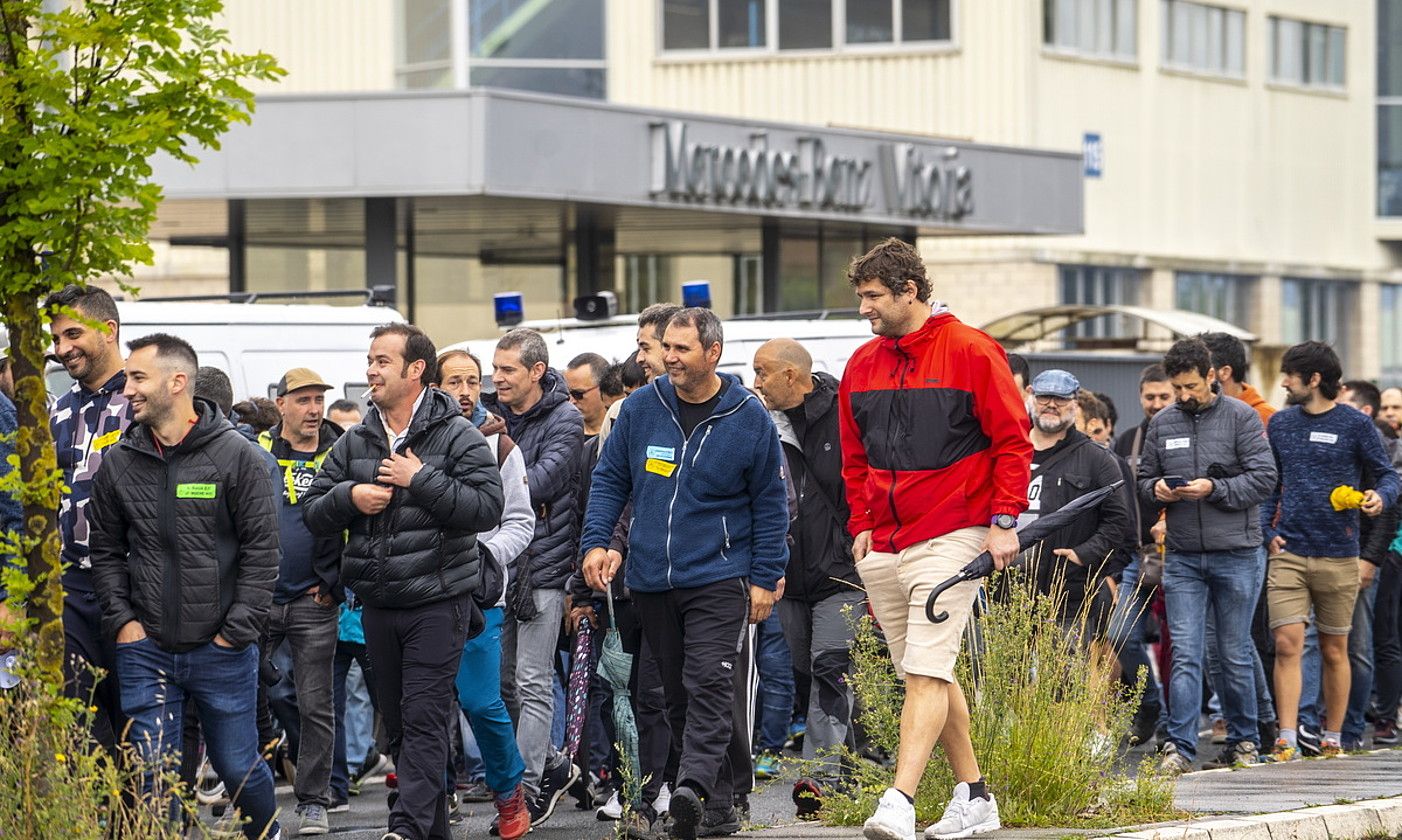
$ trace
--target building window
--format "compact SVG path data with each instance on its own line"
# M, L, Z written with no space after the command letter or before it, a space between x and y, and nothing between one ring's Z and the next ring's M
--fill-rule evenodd
M1060 266L1061 298L1063 304L1138 305L1142 299L1143 274L1140 270L1091 266ZM1115 338L1133 335L1134 326L1126 316L1106 316L1085 321L1067 330L1068 337L1081 338Z
M400 48L396 75L400 88L490 86L593 98L605 98L604 0L399 0ZM453 37L465 27L466 38Z
M1402 217L1402 0L1378 0L1378 107L1377 111L1378 133L1378 159L1377 163L1378 215L1385 217Z
M1306 278L1287 278L1281 280L1282 342L1291 345L1310 340L1324 341L1332 345L1344 363L1345 372L1349 369L1349 350L1347 339L1350 333L1349 326L1356 321L1356 290L1352 284Z
M930 43L948 43L952 38L952 0L661 0L662 42L663 51L750 50L769 52L793 50L827 50Z
M1402 383L1402 285L1384 283L1381 287L1380 327L1381 337L1381 368L1383 376L1393 383Z
M1244 77L1244 52L1245 12L1183 0L1163 0L1163 34L1162 59L1164 66L1238 78Z
M1249 328L1250 321L1249 300L1254 278L1235 275L1192 272L1178 272L1175 277L1175 302L1176 308L1208 315L1243 328Z
M1136 0L1044 0L1044 45L1057 49L1085 55L1133 60L1137 55Z
M1342 89L1345 83L1345 28L1273 16L1270 19L1270 36L1272 49L1271 76L1273 81L1310 87Z

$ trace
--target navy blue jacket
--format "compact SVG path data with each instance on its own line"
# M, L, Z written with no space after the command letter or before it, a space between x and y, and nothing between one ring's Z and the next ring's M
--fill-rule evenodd
M644 593L696 587L731 578L747 578L750 583L772 591L786 571L788 510L780 442L774 423L758 399L733 375L718 374L731 383L712 415L683 438L676 393L668 378L660 378L627 398L593 473L581 549L608 548L615 525L630 497L635 505L629 538L626 586Z

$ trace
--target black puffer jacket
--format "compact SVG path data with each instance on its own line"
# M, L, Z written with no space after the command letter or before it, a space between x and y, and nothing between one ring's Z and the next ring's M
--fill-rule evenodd
M532 505L537 516L535 538L518 562L519 568L530 568L530 585L536 589L563 589L574 568L579 535L578 484L584 435L582 415L570 402L563 378L553 370L548 370L541 381L543 397L531 408L518 416L497 401L495 394L483 394L483 407L507 420L507 432L521 450L525 460Z
M413 418L399 452L410 449L424 464L407 489L395 487L389 505L376 516L361 515L351 500L351 488L358 483L375 483L379 463L389 456L388 442L379 410L372 406L363 421L340 436L302 500L304 523L313 534L330 535L348 529L349 537L342 560L341 582L368 606L390 609L409 608L469 594L478 580L477 533L497 527L503 510L503 494L496 458L480 432L464 417L455 398L431 388Z
M126 623L138 619L148 636L165 651L183 652L207 643L217 634L239 649L257 640L271 603L280 557L275 489L277 466L236 430L211 402L196 398L197 421L181 444L159 451L147 426L134 422L96 474L88 514L94 584L103 608L103 631L113 638Z
M794 541L786 574L785 597L808 603L815 603L840 593L857 591L860 582L851 554L852 539L847 530L847 522L850 516L843 479L837 404L838 381L828 373L813 373L814 388L801 405L784 412L797 438L798 446L781 434L798 497L798 518L792 529Z

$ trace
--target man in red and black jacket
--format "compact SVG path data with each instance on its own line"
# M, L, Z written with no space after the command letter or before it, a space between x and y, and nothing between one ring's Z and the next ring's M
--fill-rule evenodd
M913 796L936 741L942 745L958 783L943 819L926 829L926 838L964 837L999 829L998 809L982 778L970 739L968 706L953 673L964 629L979 583L957 584L942 601L950 620L934 625L923 616L927 593L987 549L1000 569L1017 554L1016 516L1024 510L1032 453L1028 415L1000 344L981 331L964 325L941 305L930 303L931 284L915 248L893 237L852 262L848 275L876 338L856 351L847 365L839 392L840 428L854 558L876 617L885 632L897 673L907 682L895 781L864 828L870 840L914 837Z

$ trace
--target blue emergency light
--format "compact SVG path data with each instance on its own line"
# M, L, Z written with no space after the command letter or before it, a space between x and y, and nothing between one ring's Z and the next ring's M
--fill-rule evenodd
M683 307L695 307L710 308L712 304L709 281L702 280L683 283L682 287Z
M501 327L512 327L520 324L524 318L523 294L519 292L503 292L494 294L494 311L496 324Z

